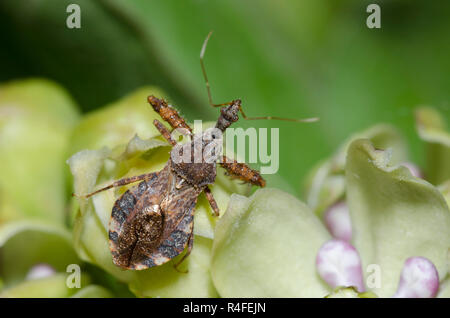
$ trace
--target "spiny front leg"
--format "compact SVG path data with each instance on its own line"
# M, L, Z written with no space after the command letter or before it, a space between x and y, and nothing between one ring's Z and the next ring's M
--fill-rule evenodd
M173 129L182 128L187 129L192 134L192 130L186 122L182 116L163 99L160 99L152 95L148 96L148 101L156 112L160 114L161 118L168 123Z
M239 163L235 160L229 158L223 155L223 159L220 163L221 166L226 169L229 174L245 182L250 183L257 186L265 187L266 181L262 177L259 172L251 168L247 165L243 163Z

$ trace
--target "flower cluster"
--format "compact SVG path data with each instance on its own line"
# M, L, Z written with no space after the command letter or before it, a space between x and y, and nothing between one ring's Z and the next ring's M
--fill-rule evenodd
M426 145L426 162L423 171L411 162L405 141L393 126L382 124L352 136L330 158L319 163L310 173L304 185L304 203L292 195L271 187L251 192L251 188L227 177L221 167L211 189L222 213L215 219L205 196L201 195L196 207L194 226L194 246L191 254L181 267L187 274L173 269L180 255L169 263L142 271L123 270L113 264L108 245L108 225L113 204L120 194L133 185L102 192L88 199L70 198L70 193L85 194L121 178L160 170L169 158L170 146L151 123L160 117L146 104L146 95L165 96L162 92L152 87L143 88L117 102L81 117L67 94L54 84L38 80L10 83L0 88L0 170L0 277L2 281L0 297L108 297L119 296L166 297L450 297L449 269L450 227L450 136L440 115L430 107L416 110L417 133ZM71 267L81 271L80 286L73 288L70 281Z

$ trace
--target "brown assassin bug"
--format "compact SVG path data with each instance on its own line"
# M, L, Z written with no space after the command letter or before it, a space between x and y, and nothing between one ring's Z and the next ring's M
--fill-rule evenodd
M175 268L189 255L193 246L193 228L194 212L198 197L203 191L210 204L215 216L219 216L219 209L209 187L215 180L218 154L213 154L213 160L206 161L203 157L201 162L178 162L174 160L175 152L195 147L196 138L201 138L201 147L206 147L215 140L215 136L206 132L196 135L176 110L164 100L150 95L148 101L156 112L174 129L183 128L194 138L191 142L180 145L172 138L170 131L156 119L153 123L162 135L173 147L167 165L160 171L122 179L83 197L87 198L102 191L140 181L140 183L126 191L114 204L109 225L109 244L114 264L126 269L140 270L164 264L181 253L187 248L187 252L175 266ZM204 41L200 55L200 62L207 89L209 103L214 107L221 107L220 114L215 127L222 132L239 119L238 115L239 111L245 119L272 119L309 122L318 120L314 118L301 120L272 117L247 117L243 112L240 99L221 104L213 104L209 84L203 61L205 51L211 32ZM220 165L225 168L229 175L256 186L264 187L266 182L257 171L244 164L223 156Z

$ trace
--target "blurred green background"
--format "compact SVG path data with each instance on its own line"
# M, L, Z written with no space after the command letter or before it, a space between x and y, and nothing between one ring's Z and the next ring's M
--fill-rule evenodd
M156 85L166 92L175 106L191 121L195 119L215 120L219 111L208 106L207 97L199 63L199 53L203 41L209 31L214 30L205 58L214 100L219 103L241 97L245 112L250 116L270 115L295 118L319 116L322 120L314 125L271 121L238 122L235 126L280 127L280 175L287 183L276 185L289 191L298 191L303 178L314 163L330 154L349 134L379 122L393 123L407 136L413 158L420 166L423 162L420 143L414 130L413 109L420 104L433 105L449 119L450 115L450 1L376 1L381 7L381 29L367 29L366 24L366 6L374 1L296 0L224 0L220 1L192 0L167 0L161 1L139 0L1 0L0 5L0 81L31 77L46 77L59 83L67 89L84 112L101 107L144 85ZM72 2L81 6L81 29L67 29L66 24L66 8Z

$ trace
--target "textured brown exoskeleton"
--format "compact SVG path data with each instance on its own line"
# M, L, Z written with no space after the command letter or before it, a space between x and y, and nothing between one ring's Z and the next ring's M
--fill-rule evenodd
M199 145L204 148L215 142L216 136L208 131L195 135L180 114L164 100L150 95L148 101L156 112L175 129L183 127L192 138L190 142L180 145L171 137L171 133L158 120L154 120L154 124L161 134L173 147L167 164L161 171L119 180L108 186L86 195L87 198L102 191L140 181L140 183L127 191L114 203L109 226L109 243L114 263L122 268L140 270L164 264L181 253L187 248L187 252L175 266L179 265L189 254L193 245L193 229L194 211L198 196L204 192L214 212L215 216L219 216L219 209L208 186L214 183L216 176L216 163L219 159L219 153L213 153L209 160L202 157L200 163L194 160L194 148ZM221 112L215 127L222 132L239 119L238 115L240 111L245 119L269 119L292 120L275 117L246 117L242 110L240 99L224 104L213 104L203 61L203 56L210 33L203 44L200 57L202 70L205 78L209 100L212 106L221 107ZM239 163L223 156L219 164L233 177L257 186L264 187L266 183L259 173L243 163ZM191 147L191 160L187 162L175 160L176 156ZM301 121L313 121L313 119Z

